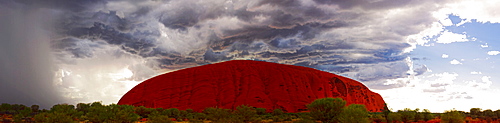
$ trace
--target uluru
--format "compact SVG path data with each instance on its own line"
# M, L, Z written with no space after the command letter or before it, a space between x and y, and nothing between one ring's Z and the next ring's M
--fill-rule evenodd
M347 104L363 104L370 112L379 112L384 109L385 103L382 97L378 94L369 90L366 86L359 82L345 77L327 72L300 66L288 65L261 61L245 60L234 60L184 69L160 75L147 80L137 85L123 96L117 104L124 105L144 106L150 108L177 108L181 110L190 109L197 111L201 111L208 107L214 107L232 109L243 104L255 107L264 108L268 110L281 109L286 112L298 112L306 110L306 104L310 103L316 99L328 97L339 97L346 100Z

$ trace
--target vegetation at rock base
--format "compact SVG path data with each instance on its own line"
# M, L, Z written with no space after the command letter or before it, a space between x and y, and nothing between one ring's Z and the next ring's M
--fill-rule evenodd
M360 104L354 104L346 105L346 102L340 98L322 98L314 101L307 105L308 111L296 113L287 113L280 109L269 109L253 107L248 105L241 105L236 107L235 110L212 107L207 108L200 112L196 112L191 109L181 110L174 108L167 109L159 108L149 108L141 106L119 105L114 104L104 105L100 102L86 103L80 103L76 105L64 104L58 104L53 106L49 109L40 109L39 105L26 106L18 104L10 104L4 103L0 105L0 122L53 122L76 123L117 123L115 122L126 123L136 122L159 123L188 122L199 123L207 122L218 123L263 123L274 122L297 123L371 123L440 123L495 123L500 121L500 110L483 110L479 108L472 108L469 112L453 110L449 110L442 113L432 113L426 109L411 109L407 108L402 110L392 111L386 108L381 112L368 112L365 106Z
M307 106L307 108L310 112L311 117L315 119L316 120L322 121L324 123L329 123L338 122L338 118L337 116L342 113L342 108L346 105L346 101L340 98L323 98L321 99L317 99Z
M369 123L372 121L369 119L370 115L365 106L360 104L352 104L348 106L343 108L341 113L340 113L338 117L338 121L342 123L354 122L357 123Z

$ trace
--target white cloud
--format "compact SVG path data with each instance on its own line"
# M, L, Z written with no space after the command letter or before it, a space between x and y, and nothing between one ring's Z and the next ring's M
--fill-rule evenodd
M474 81L466 82L465 85L459 81L460 74L444 72L434 74L414 77L404 81L411 84L410 86L385 90L372 90L382 95L389 107L395 111L407 108L416 109L414 108L429 109L433 112L442 112L446 110L454 109L465 111L469 110L471 108L477 107L485 109L496 109L500 108L496 103L490 101L492 93L500 93L500 90L496 89L490 88L492 81L490 80L491 76L483 76Z
M429 24L431 25L427 28L421 31L417 34L415 34L407 36L408 44L409 42L412 46L405 49L404 52L410 52L417 47L415 46L417 45L426 46L430 46L433 44L428 44L428 43L432 37L439 35L444 29L442 24L438 22L433 22L435 23Z
M486 54L491 55L496 55L500 54L500 51L488 51L488 53Z
M485 48L489 47L488 43L483 44L485 45L479 45L483 48Z
M488 76L482 76L481 78L481 82L479 82L475 80L470 81L466 82L467 86L474 88L481 89L490 89L491 85L492 85L492 81L489 79L492 77Z
M448 13L452 13L461 17L468 20L473 19L477 19L478 22L484 22L499 23L500 21L500 13L497 12L498 8L499 5L500 7L500 1L496 0L479 0L481 1L475 0L457 0L453 2L450 2L452 3L446 5L446 8L442 10Z
M440 57L444 58L448 58L450 56L446 54L442 54L442 56Z
M452 26L453 24L451 20L452 19L446 18L442 20L440 20L440 21L443 26Z
M499 89L490 88L492 82L490 76L484 76L472 81L465 82L465 86L461 79L457 79L458 74L443 73L439 74L433 74L428 76L422 75L401 82L410 82L415 86L407 86L385 90L374 90L381 94L389 105L389 107L396 110L406 108L427 108L434 112L440 112L454 108L465 111L477 106L484 109L499 109L499 105L491 101L491 93L500 93ZM459 16L463 19L456 27L470 22L475 19L480 22L487 22L496 23L500 22L500 14L496 11L500 5L500 1L496 0L452 0L449 4L445 4L441 10L435 12L434 15L439 21L435 22L432 27L429 27L418 34L408 36L408 40L412 47L404 51L411 51L416 45L429 46L433 45L430 41L437 37L437 43L442 43L444 44L457 42L476 41L473 37L467 38L467 34L457 34L445 30L443 26L453 26L448 17L449 13ZM465 59L454 59L449 63L454 64L461 64ZM500 51L490 51L487 55L500 55ZM474 71L469 74L479 75L483 72ZM480 48L488 48L489 44L482 44ZM449 58L449 54L443 54L441 58ZM419 93L424 91L433 92L435 93ZM436 87L429 88L432 84Z
M465 42L470 41L466 38L468 37L464 34L458 34L447 31L444 31L436 40L437 43L441 43L446 44L456 42Z
M456 65L461 64L463 64L461 62L455 59L454 58L451 62L450 60L450 64Z
M90 57L82 59L71 59L71 64L58 64L58 70L53 77L55 77L54 84L64 95L63 95L69 102L66 103L73 103L101 101L105 104L116 103L126 92L145 79L149 78L159 73L160 72L153 69L155 68L148 67L148 64L156 64L134 55L124 52L116 46L102 46L93 52L94 54ZM66 58L71 57L71 55L62 55Z
M488 76L483 76L482 79L483 82L491 84L493 82L489 79L492 77Z
M475 71L471 72L471 74L478 75L483 73L481 72L480 72Z

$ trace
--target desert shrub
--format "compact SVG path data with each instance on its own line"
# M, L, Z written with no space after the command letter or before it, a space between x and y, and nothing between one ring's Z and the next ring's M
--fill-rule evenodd
M286 114L284 113L282 109L274 109L272 113L271 112L272 116L270 117L273 121L274 122L280 122L287 121L291 121L292 118Z
M193 113L189 113L188 117L187 117L189 120L189 122L203 122L206 118L207 117L206 114L202 113L198 113L194 112Z
M120 105L112 104L108 106L105 106L99 103L93 103L89 109L89 111L86 115L86 119L90 121L91 122L132 122L137 121L140 117L140 116L133 112L135 111L133 106L127 105Z
M216 122L223 121L227 120L231 118L231 110L227 109L225 109L209 107L204 110L203 111L204 114L206 114L206 118L211 121Z
M384 114L372 114L371 117L372 115L371 119L373 122L378 123L386 122L386 120L384 116L382 115Z
M179 109L175 108L166 109L169 110L167 112L169 113L167 115L172 118L177 118L175 119L180 118L181 113Z
M340 122L343 123L370 123L369 116L370 115L365 106L360 104L352 104L348 106L343 108L342 107L342 112L338 115L336 119Z
M31 108L32 112L39 112L39 110L40 106L38 105L33 105L29 108Z
M283 110L281 109L274 109L272 113L273 116L278 116L284 114Z
M398 113L401 114L401 121L405 123L413 122L415 118L416 113L417 114L416 110L412 110L408 108L406 108L402 110L398 110Z
M461 112L455 110L451 110L449 111L445 111L445 112L441 117L442 122L445 123L463 123L465 120L465 115Z
M132 122L137 121L140 117L138 114L134 113L134 107L129 105L120 105L112 104L108 106L112 109L109 111L113 112L112 116L111 117L112 120L110 121L117 122Z
M401 122L402 121L401 118L401 114L397 113L389 113L388 116L387 121L388 119L388 123L392 123Z
M90 106L91 108L90 104L86 103L78 103L76 106L76 110L83 113L84 114L88 113Z
M235 108L237 109L234 112L234 117L235 117L244 122L253 122L261 120L259 119L256 111L253 107L245 105L241 105Z
M148 118L149 114L157 110L153 108L147 108L143 106L138 106L140 107L134 107L134 110L136 114L137 114L142 118Z
M190 118L190 113L188 113L188 112L184 110L180 110L179 115L180 116L176 119L179 121L183 121L188 119L189 116Z
M255 108L255 110L258 116L259 115L266 115L267 113L265 108Z
M310 111L310 115L314 120L318 120L323 122L324 123L338 122L337 121L336 117L343 111L341 109L346 105L346 101L340 98L323 98L321 99L317 99L310 104L307 105L308 110Z
M35 122L52 123L72 123L77 122L73 120L72 117L64 113L60 112L44 112L36 115L34 117Z
M163 115L160 113L156 111L157 112L153 112L149 114L148 115L148 121L146 122L151 123L173 123L173 122L167 115Z
M427 122L428 121L434 119L434 117L428 109L424 109L422 113L422 119Z

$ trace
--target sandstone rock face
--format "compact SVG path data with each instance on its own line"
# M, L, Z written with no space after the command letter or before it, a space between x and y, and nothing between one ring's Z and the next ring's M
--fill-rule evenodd
M297 66L258 61L244 60L234 60L224 62L190 68L179 70L154 77L141 83L132 89L121 98L118 104L125 104L137 106L143 106L151 108L177 108L181 110L190 109L197 111L201 111L208 107L215 107L233 109L238 106L245 104L256 107L265 108L269 111L278 108L288 112L299 112L307 109L306 105L319 98L332 97L340 97L347 101L347 104L362 104L366 105L367 109L372 112L380 112L384 107L385 102L380 95L371 91L361 83L351 79L330 73L310 68Z

